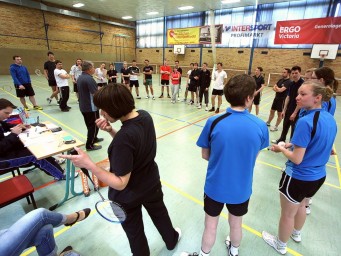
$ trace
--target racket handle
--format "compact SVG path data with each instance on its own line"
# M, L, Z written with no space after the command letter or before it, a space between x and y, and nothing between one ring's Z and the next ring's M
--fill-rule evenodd
M83 193L85 197L88 197L90 194L90 189L88 184L87 175L85 175L83 171L80 170L79 173L80 173L83 190Z
M97 176L96 177L93 173L92 175L92 177L94 188L94 190L97 191L99 190L99 182Z

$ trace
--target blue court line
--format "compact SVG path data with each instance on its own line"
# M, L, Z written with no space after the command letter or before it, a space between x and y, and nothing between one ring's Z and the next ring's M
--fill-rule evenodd
M204 126L202 125L194 124L190 122L178 119L175 119L169 116L153 112L149 111L148 111L149 113L160 116L164 117L177 121L189 124L193 124L195 126L199 126L197 127L203 128Z

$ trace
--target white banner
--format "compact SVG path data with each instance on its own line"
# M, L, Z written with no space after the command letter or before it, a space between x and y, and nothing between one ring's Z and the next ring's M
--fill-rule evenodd
M261 39L265 39L269 38L271 34L273 34L275 30L275 26L273 23L269 22L258 22L260 23L252 24L224 24L223 27L223 35L228 37L228 39L237 39L248 38Z

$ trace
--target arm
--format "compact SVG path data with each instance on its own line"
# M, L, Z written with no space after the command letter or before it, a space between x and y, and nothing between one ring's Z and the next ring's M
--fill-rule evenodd
M291 151L286 147L291 147L292 145L293 144L289 143L284 147L283 147L276 145L276 144L272 146L272 151L277 152L282 152L285 157L286 157L292 162L297 165L299 165L302 161L305 154L306 148L299 147L294 145L294 149L295 150Z
M227 83L227 78L224 78L224 87Z
M210 149L208 148L202 148L202 158L208 161L210 156Z
M260 93L265 87L265 84L261 84L261 88L260 89L256 91L256 94Z
M3 155L6 153L8 153L10 151L14 151L18 149L18 147L22 146L22 144L18 137L18 133L19 135L22 131L22 125L18 125L11 127L13 128L8 128L11 126L6 127L5 123L3 127L6 132L8 129L12 132L9 135L5 136L4 135L1 131L0 134L0 154Z
M58 74L58 76L64 79L69 79L70 77L70 75L68 74Z
M18 88L21 84L17 77L17 75L14 69L12 68L10 68L10 73L14 82L14 85Z

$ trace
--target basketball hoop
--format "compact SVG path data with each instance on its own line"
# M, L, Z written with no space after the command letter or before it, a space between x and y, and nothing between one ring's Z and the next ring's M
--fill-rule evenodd
M324 54L320 54L320 61L324 61L324 59L326 55Z

